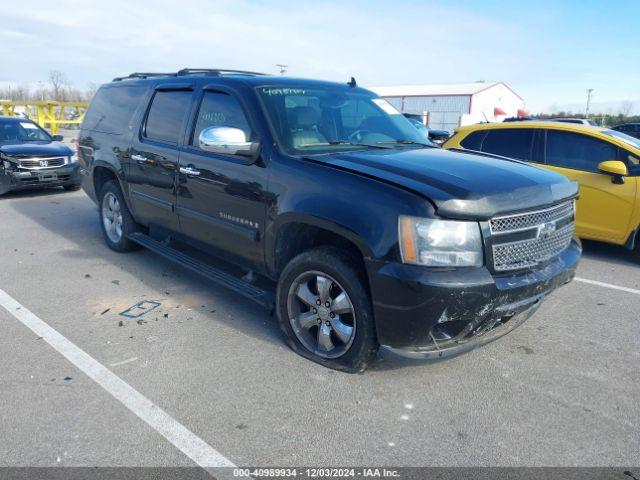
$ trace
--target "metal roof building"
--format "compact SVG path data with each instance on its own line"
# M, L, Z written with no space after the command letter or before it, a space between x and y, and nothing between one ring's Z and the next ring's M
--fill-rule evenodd
M503 82L477 82L473 83L441 84L368 87L373 91L388 101L401 112L424 115L426 124L431 128L451 131L458 126L482 122L502 121L505 117L525 116L524 101L516 92Z

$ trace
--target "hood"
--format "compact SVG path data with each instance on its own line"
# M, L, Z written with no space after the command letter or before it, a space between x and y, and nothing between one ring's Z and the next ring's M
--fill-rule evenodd
M465 219L488 219L498 214L530 209L547 205L576 196L578 192L577 184L554 172L518 161L505 158L468 153L460 153L437 148L402 150L380 150L315 156L307 160L324 163L383 180L413 191L429 199L436 207L438 216Z
M26 143L18 144L0 145L0 152L8 156L32 156L36 157L45 156L70 156L74 154L73 150L61 142L39 142L37 143Z

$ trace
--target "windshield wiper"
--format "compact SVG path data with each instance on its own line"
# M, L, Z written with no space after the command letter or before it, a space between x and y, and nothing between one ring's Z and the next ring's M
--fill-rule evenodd
M436 148L435 145L430 144L421 142L408 140L400 139L401 140L376 142L376 143L381 144L391 144L412 145L419 145L425 147Z
M354 143L346 141L332 141L330 142L309 143L300 145L299 144L298 148L321 146L334 146L338 145L351 146L356 146L373 148L382 149L390 149L394 148L390 146L379 145L383 142L378 142L374 144Z

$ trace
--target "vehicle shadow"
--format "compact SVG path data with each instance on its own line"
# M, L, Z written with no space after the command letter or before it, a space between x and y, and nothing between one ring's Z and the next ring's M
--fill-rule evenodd
M37 188L21 190L11 191L4 194L0 196L0 201L4 200L13 199L32 198L47 197L65 194L69 194L72 192L68 192L61 187L51 187L47 188Z
M583 240L583 257L612 264L631 266L640 266L640 262L633 252L630 251L623 246L616 245L600 242L585 240Z
M203 314L245 335L253 336L257 339L279 345L283 343L277 322L270 312L237 294L213 283L149 251L143 250L122 254L111 251L103 242L96 205L82 192L60 196L56 191L40 192L34 195L21 192L12 196L28 201L13 202L11 206L16 212L28 218L55 235L64 238L73 244L76 248L66 248L58 253L63 257L87 260L87 268L108 265L114 265L125 273L139 280L146 290L151 289L170 294L171 298L194 307L208 306L200 309ZM48 210L61 208L74 213L60 215ZM232 314L226 315L218 314L221 310ZM91 278L101 280L94 273ZM135 299L136 292L128 292Z

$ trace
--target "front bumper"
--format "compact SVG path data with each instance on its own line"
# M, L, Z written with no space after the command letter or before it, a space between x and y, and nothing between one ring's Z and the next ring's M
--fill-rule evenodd
M81 182L78 163L72 163L59 167L55 168L34 170L19 168L15 170L8 170L0 171L0 195L9 191L36 188L41 188L58 186L79 185Z
M520 273L493 276L486 268L432 269L411 265L367 261L378 339L382 348L409 357L431 358L455 355L492 341L509 332L522 323L536 311L544 297L573 278L581 253L579 241L573 240L568 248L559 256L540 268Z

